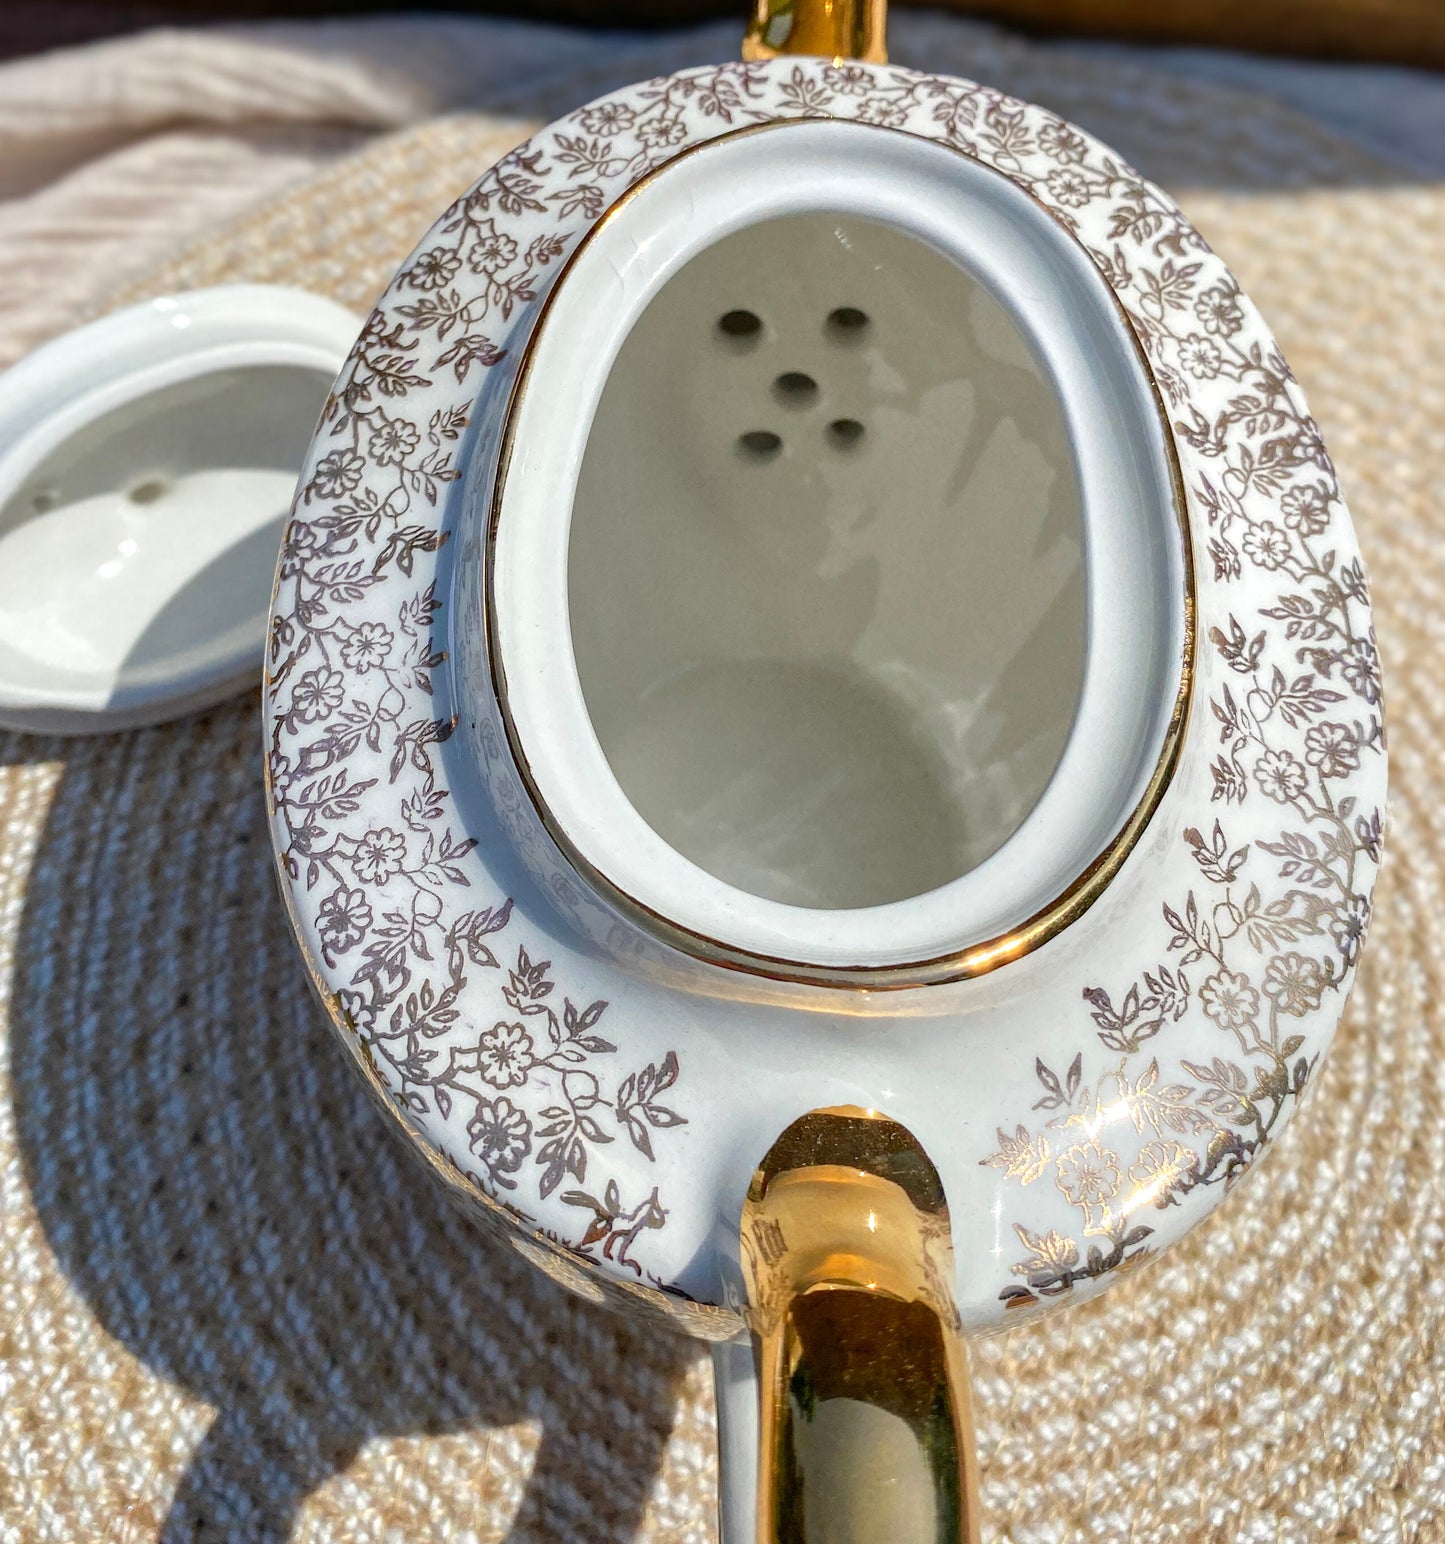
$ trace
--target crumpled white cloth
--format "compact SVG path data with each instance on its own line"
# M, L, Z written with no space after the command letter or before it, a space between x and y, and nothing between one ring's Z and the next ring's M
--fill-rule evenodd
M665 34L594 33L504 20L431 16L154 31L0 65L0 366L8 365L36 343L80 321L102 296L162 260L174 249L354 149L369 137L438 113L466 109L545 119L625 81L735 56L741 25L725 23ZM1229 54L1054 43L1059 50L1091 54L1276 95L1425 175L1445 177L1445 79L1406 70L1264 61ZM960 18L902 13L892 17L889 42L896 62L927 67L941 32L987 39L992 30Z

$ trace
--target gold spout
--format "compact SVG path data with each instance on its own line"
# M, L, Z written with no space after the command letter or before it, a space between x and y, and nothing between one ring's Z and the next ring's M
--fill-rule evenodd
M760 1391L757 1544L877 1544L978 1544L977 1470L970 1408L966 1349L952 1296L953 1258L947 1210L936 1171L907 1128L875 1112L848 1107L815 1111L784 1131L754 1176L742 1214L742 1249Z
M886 63L886 0L755 0L754 15L743 40L742 57L746 60L772 59L781 55L810 55Z

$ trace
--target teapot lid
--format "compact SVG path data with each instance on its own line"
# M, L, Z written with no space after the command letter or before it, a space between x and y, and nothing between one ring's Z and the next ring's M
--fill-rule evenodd
M326 298L278 285L230 285L164 296L108 315L46 344L0 377L0 725L39 732L80 733L152 723L209 705L257 681L275 555L297 471L332 381L359 327L356 317Z

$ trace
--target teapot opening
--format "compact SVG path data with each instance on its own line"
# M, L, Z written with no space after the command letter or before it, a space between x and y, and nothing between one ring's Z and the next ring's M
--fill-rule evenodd
M657 293L625 338L597 406L573 502L569 565L571 636L587 711L614 775L640 815L673 848L716 877L762 898L809 908L864 908L932 891L978 866L1023 823L1056 767L1078 702L1085 650L1081 497L1059 399L1015 321L968 271L906 232L861 219L807 213L753 225L707 247Z
M898 971L900 984L977 973L1033 947L1081 912L1122 863L1171 775L1188 687L1190 578L1177 467L1152 375L1110 285L1070 229L1015 183L964 154L899 132L839 121L781 121L724 135L647 174L589 231L554 285L524 357L504 428L483 586L492 684L515 765L548 830L573 867L629 915L693 953L763 974Z

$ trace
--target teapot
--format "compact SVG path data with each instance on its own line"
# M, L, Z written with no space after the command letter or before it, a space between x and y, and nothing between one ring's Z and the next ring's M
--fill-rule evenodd
M1316 1079L1359 957L1381 852L1386 742L1366 579L1332 464L1298 386L1254 305L1174 203L1081 128L987 86L887 65L882 0L760 0L739 62L638 84L577 109L503 158L437 218L373 311L328 396L282 543L266 658L266 782L282 894L318 996L380 1107L444 1189L482 1225L571 1291L712 1342L717 1380L724 1540L976 1540L980 1524L966 1344L1103 1292L1201 1222L1270 1147Z

